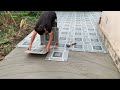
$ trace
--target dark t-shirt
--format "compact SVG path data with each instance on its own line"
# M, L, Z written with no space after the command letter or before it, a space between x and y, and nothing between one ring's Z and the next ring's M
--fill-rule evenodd
M35 31L39 32L39 30L40 26L41 26L45 27L48 32L50 33L52 28L52 24L57 17L55 12L53 11L46 11L42 12L42 13L37 22L35 27ZM42 27L42 29L43 29L43 28Z

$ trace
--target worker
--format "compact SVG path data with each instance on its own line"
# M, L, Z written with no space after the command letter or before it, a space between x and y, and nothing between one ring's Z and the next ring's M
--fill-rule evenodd
M53 38L53 34L52 27L57 27L57 23L56 19L57 21L57 16L55 12L53 11L45 11L43 12L42 12L35 26L34 31L33 30L32 36L30 40L29 47L28 45L28 50L31 50L32 44L35 38L35 37L37 34L38 32L39 35L43 35L48 32L49 34L49 40L45 48L46 52L49 52L50 50L50 46L52 42Z

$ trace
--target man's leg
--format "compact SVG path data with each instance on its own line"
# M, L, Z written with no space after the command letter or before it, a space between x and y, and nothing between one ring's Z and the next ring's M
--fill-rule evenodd
M56 38L55 39L54 48L57 48L58 44L58 31L57 22L57 18L53 21L52 25L53 33L56 33L54 34Z

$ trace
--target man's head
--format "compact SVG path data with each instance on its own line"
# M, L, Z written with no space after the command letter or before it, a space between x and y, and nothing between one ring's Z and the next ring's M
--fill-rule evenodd
M38 34L42 35L45 34L46 31L44 26L42 25L41 25L37 28L36 32L37 30Z

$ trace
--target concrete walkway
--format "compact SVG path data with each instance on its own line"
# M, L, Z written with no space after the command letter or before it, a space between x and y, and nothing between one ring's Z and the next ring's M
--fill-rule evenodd
M11 78L9 79L21 78L30 79L28 78L49 79L87 79L120 79L120 75L113 62L109 54L99 53L95 53L77 52L69 52L69 57L67 62L49 61L44 60L46 56L47 55L29 55L23 52L27 49L25 48L16 48L1 62L0 63L0 78Z
M27 50L27 48L15 48L10 54L6 56L4 60L0 62L0 78L4 78L13 79L18 78L18 79L22 78L29 79L31 78L36 79L34 78L43 79L120 79L120 74L117 69L113 61L108 53L96 52L90 52L92 53L86 52L80 52L82 51L77 52L73 51L69 51L69 53L68 60L64 62L53 61L49 61L45 60L46 56L47 55L35 55L27 54L23 51ZM93 15L89 15L90 11L89 13L85 12L72 12L56 12L59 13L58 24L58 25L61 31L64 25L63 20L64 22L67 16L71 21L72 23L69 25L72 26L72 25L78 27L76 23L80 24L79 26L80 28L82 24L83 29L85 30L90 27L91 29L91 26L89 26L90 22L92 22L92 26L96 29L97 29L98 18L99 14L95 13L91 14ZM76 19L71 17L75 16L76 18ZM70 23L69 19L67 22L69 21Z

